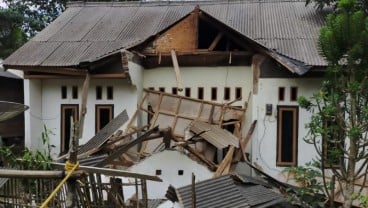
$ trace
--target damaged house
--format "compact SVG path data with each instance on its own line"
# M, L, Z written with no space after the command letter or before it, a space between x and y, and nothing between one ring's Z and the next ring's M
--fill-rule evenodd
M4 61L4 68L23 70L24 74L25 104L31 107L25 115L25 146L34 149L43 148L40 138L44 123L55 135L51 135L51 143L57 147L52 151L55 158L66 153L69 147L73 122L78 119L83 80L87 73L90 77L84 131L80 144L85 144L125 109L131 119L121 129L125 135L144 127L152 128L158 125L160 129L171 128L171 136L167 145L162 139L143 142L136 151L141 155L151 154L169 146L182 146L219 175L229 172L233 157L239 160L239 152L270 175L281 180L286 180L281 172L287 166L302 165L313 158L314 148L301 140L308 133L304 127L310 115L298 106L297 97L301 95L308 97L318 89L326 62L318 55L317 42L320 27L324 24L324 14L311 6L305 7L305 1L281 0L267 1L240 0L236 1L158 2L76 2L68 4L66 11L52 23ZM112 154L99 157L98 166L108 165L122 157L125 142L116 146L121 154ZM224 128L242 141L233 143L231 138L222 143L224 139L211 135L208 129L212 129L220 136ZM135 156L126 156L122 159L126 162ZM197 140L202 142L201 147L194 147ZM107 143L99 143L98 148L106 147ZM249 135L249 129L254 129L253 134ZM189 146L187 140L195 140Z

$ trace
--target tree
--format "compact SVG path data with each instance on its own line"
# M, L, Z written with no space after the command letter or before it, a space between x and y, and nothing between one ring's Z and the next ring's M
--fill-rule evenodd
M362 189L354 189L354 184L357 179L363 180L363 184L366 182L368 170L368 126L368 19L362 10L357 10L359 1L351 0L341 0L337 2L337 13L328 15L326 26L321 29L319 40L320 49L328 64L327 74L320 90L310 99L303 97L299 97L299 102L302 107L313 113L310 123L306 126L309 128L309 133L305 139L308 143L313 144L318 154L324 185L324 191L328 195L330 200L333 200L333 193L330 189L326 180L326 167L330 168L336 181L342 185L342 192L344 196L344 208L351 207L354 199L361 193Z
M66 2L68 0L5 0L6 8L0 8L0 58L5 58L26 42L29 38L33 37L36 33L40 31L45 27L64 11Z
M0 7L0 58L4 58L11 54L14 51L19 47L24 44L27 38L25 34L22 30L22 26L23 18L19 13L10 9L1 9Z
M326 6L331 6L335 8L336 8L336 4L337 0L306 0L306 5L308 5L314 2L316 7L317 8L321 10L322 9ZM367 15L368 13L368 0L357 0L356 7L363 10Z
M66 2L68 0L4 0L8 8L18 13L23 15L23 21L22 28L25 33L30 37L34 36L38 32L44 28L57 17L65 10Z

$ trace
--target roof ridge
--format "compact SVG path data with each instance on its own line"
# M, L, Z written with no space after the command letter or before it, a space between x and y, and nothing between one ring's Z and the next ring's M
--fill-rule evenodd
M101 6L122 7L145 6L169 6L167 5L174 6L188 5L205 4L209 5L220 4L227 4L248 3L264 3L287 2L303 2L306 0L224 0L202 0L198 1L190 0L151 0L129 1L99 1L93 0L91 1L85 0L81 1L75 1L67 3L67 7L96 7Z

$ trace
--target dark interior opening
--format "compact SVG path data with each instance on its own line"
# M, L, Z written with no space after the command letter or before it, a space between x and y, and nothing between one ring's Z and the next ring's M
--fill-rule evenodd
M198 99L202 99L203 101L204 95L204 88L203 87L199 87L198 90Z
M230 87L225 87L224 90L224 100L230 100Z
M291 90L291 99L290 97L291 101L296 101L297 99L297 95L298 97L297 92L297 87L292 87Z
M278 95L279 101L284 101L285 97L285 88L283 87L279 87Z
M187 97L191 97L191 89L189 88L185 88L185 96Z
M72 98L74 99L78 99L78 87L77 86L73 86L72 89Z
M99 118L100 128L99 130L103 128L106 124L108 124L111 119L110 114L111 116L111 109L107 108L103 108L99 110L99 116L100 114Z
M100 86L96 86L96 98L97 100L101 100L102 98L102 87Z
M211 90L211 100L217 100L217 88L216 87L212 87Z
M113 87L112 86L108 86L107 89L107 99L112 100L113 98Z
M235 92L235 98L238 100L242 99L242 88L240 87L236 87Z
M283 109L281 117L282 115L281 140L281 161L284 162L293 162L293 151L294 143L293 145L294 140L293 139L294 129L293 125L294 121L293 116L293 111L285 110L284 111Z
M178 88L177 87L173 87L172 90L172 94L176 94L174 95L178 94Z
M66 99L67 97L67 87L66 86L62 86L61 89L61 97L62 99Z

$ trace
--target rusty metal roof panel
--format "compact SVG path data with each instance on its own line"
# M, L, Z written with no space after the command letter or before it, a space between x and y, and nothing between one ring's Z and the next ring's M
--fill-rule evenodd
M195 134L199 134L199 136L203 138L210 143L220 149L226 148L230 145L234 146L235 147L239 147L239 139L232 134L228 131L219 127L218 125L211 125L211 124L200 121L193 121L190 126L190 130L194 132Z

